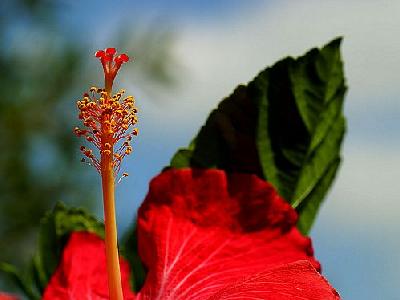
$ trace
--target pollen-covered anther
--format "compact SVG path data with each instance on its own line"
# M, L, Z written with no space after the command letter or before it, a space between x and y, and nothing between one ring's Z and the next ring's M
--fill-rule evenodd
M87 150L86 150L83 152L86 157L91 158L93 157L93 151L89 149Z
M109 150L102 150L101 152L106 155L110 155L111 153L111 151Z
M86 134L87 132L87 130L83 130L78 128L79 127L75 127L74 129L74 133L79 137Z
M125 152L126 155L128 155L132 153L133 149L131 146L127 146Z
M134 101L134 97L133 96L129 96L125 98L124 101L125 102L129 102L127 101L132 102Z
M112 96L103 90L96 87L91 87L89 93L85 93L82 99L77 101L77 105L79 112L79 117L86 128L82 129L75 127L73 132L79 137L84 137L88 142L92 143L101 155L111 155L115 176L119 173L120 166L124 157L132 153L132 147L130 144L134 136L138 135L138 128L130 128L137 123L137 117L136 115L137 109L134 105L134 99L132 96L122 97L126 90L121 90ZM81 150L83 155L89 159L91 164L101 173L101 160L92 152L88 149L82 146Z

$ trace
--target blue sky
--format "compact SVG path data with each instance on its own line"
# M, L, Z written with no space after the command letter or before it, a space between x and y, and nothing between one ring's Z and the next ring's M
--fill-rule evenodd
M344 162L334 187L323 208L312 232L316 254L323 264L325 274L345 299L398 299L400 292L398 284L400 277L400 242L398 237L400 204L397 186L400 175L400 104L399 100L400 64L400 22L398 16L400 5L399 1L329 1L306 0L286 1L160 1L121 1L116 4L107 1L65 2L65 7L60 12L60 17L66 25L66 34L76 34L93 46L94 51L113 39L112 31L124 24L167 21L177 36L173 49L174 58L183 66L179 85L173 90L155 89L151 95L128 79L126 88L137 97L141 109L140 124L141 134L137 142L135 155L127 161L127 171L132 175L118 187L118 214L122 217L120 228L125 229L134 216L134 210L129 208L138 205L145 195L149 179L165 166L176 149L187 144L205 119L209 111L238 84L251 80L260 70L287 55L299 56L313 46L321 46L338 35L344 36L343 52L349 88L345 110L348 120L348 133L344 147Z

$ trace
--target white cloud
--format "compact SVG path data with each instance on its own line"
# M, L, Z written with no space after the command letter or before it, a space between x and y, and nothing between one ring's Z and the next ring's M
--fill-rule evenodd
M400 172L400 163L399 148L388 148L383 145L375 145L371 144L354 144L344 151L344 161L335 185L321 212L321 218L327 223L336 226L342 230L352 228L366 234L370 231L379 231L383 229L386 234L396 231L399 225L400 197L400 188L399 184Z
M264 67L287 55L299 56L313 46L321 46L333 38L340 35L345 37L343 47L346 72L350 88L348 96L349 100L348 106L350 111L356 111L360 106L373 108L384 105L392 108L399 109L394 97L400 95L396 87L400 81L398 69L400 62L400 20L399 16L400 1L284 1L259 7L255 10L237 14L230 19L212 23L200 24L189 24L185 27L176 47L176 55L189 72L182 74L182 87L179 94L162 96L171 99L174 122L201 121L212 106L229 94L238 83L245 83L250 80Z

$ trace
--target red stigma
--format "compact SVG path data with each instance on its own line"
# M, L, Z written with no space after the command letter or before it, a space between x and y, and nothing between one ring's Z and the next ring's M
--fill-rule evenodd
M105 53L103 50L99 50L95 52L95 56L99 58L100 58L104 57Z
M107 48L105 51L107 55L114 55L116 53L116 49L114 48Z
M119 55L116 57L115 57L114 61L117 63L121 64L129 61L129 57L125 54L121 54Z
M105 78L105 85L107 93L111 93L113 82L122 64L129 61L128 55L124 53L117 55L117 52L115 48L107 48L104 50L100 50L95 52L95 56L100 59L103 67Z

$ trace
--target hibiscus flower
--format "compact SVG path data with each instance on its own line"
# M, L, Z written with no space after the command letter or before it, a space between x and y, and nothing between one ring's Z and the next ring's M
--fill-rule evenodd
M129 288L129 267L125 259L120 261L124 299L146 300L243 299L260 299L283 300L295 299L322 300L340 299L339 295L320 274L320 265L314 258L310 239L302 235L296 227L297 215L290 205L281 198L270 184L253 175L243 174L228 174L220 170L171 169L164 172L152 180L148 194L139 210L137 224L139 254L148 271L144 285L136 295ZM93 300L108 299L108 289L104 240L89 232L73 232L64 250L61 261L44 292L43 300Z

